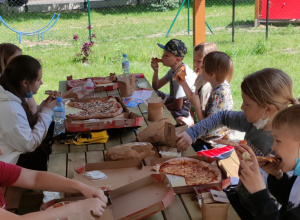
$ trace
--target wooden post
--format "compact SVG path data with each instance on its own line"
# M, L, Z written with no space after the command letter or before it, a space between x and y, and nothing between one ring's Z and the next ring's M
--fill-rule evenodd
M260 25L259 17L261 8L261 0L255 0L255 21L254 26L257 27Z
M194 0L193 3L193 42L194 46L199 44L205 42L205 0Z

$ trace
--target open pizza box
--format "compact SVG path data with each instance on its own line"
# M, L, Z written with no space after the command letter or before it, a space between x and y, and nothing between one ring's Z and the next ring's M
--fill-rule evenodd
M111 118L96 119L82 120L76 120L68 118L65 121L65 126L67 130L67 131L74 132L79 132L97 130L103 130L116 128L133 127L138 127L144 124L144 118L141 116L129 111L122 101L119 97L105 97L101 98L97 97L91 97L89 98L85 98L76 100L76 102L86 102L90 100L95 100L99 99L104 100L112 98L114 98L122 105L123 109L123 113L115 117ZM69 113L73 113L74 110L66 105L65 104L66 115ZM80 111L80 109L78 110L76 111Z
M105 77L89 77L81 79L73 79L72 75L67 77L67 90L69 90L75 87L83 87L85 84L88 78L91 78L94 83L94 90L97 91L109 91L114 90L119 88L119 84L117 82L115 73L110 73L110 75ZM110 82L100 84L101 80L105 80Z
M91 186L103 188L107 188L113 190L135 181L146 176L156 173L152 167L148 166L143 166L142 160L124 160L120 161L110 161L95 163L87 163L85 166L84 172L80 173L74 172L74 179L81 182ZM102 179L95 181L91 180L86 177L86 172L94 171L98 170L105 174L107 177L106 179Z
M74 214L68 217L68 220L92 220L96 219L105 220L112 220L110 219L119 220L137 220L145 218L158 212L163 210L171 204L175 198L173 190L168 179L164 174L151 174L118 188L108 192L109 202L105 212L100 218L96 218L92 217L88 211L84 213ZM76 198L67 198L66 200L76 200Z
M218 166L220 168L222 175L222 181L215 183L199 185L186 185L186 183L184 177L174 175L166 174L169 179L176 194L182 194L191 193L195 192L194 187L199 187L199 186L205 189L206 188L210 188L214 189L219 190L226 188L230 183L230 179L227 178L227 174L224 170L223 168ZM164 162L170 159L172 159L172 157L168 157L170 158L147 158L143 159L145 160L146 167L149 166L153 167L157 164L159 164ZM213 163L214 165L218 165L216 160L215 159L203 156L186 156L186 157L195 159L209 163ZM173 157L176 158L178 157Z

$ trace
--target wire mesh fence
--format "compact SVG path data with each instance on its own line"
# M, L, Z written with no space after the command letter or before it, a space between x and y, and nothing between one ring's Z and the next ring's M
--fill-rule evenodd
M141 34L154 35L166 35L169 31L171 35L182 34L192 34L192 16L193 4L192 0L109 0L95 1L91 0L90 5L91 11L96 13L91 15L91 22L94 26L103 19L95 15L100 14L105 16L124 15L127 26L131 21L132 25L144 26L142 34L135 30L130 37L135 37ZM61 14L60 19L55 26L65 20L69 20L76 19L76 15L79 17L87 16L88 2L85 0L0 0L0 14L4 21L13 29L23 32L37 30L47 23L51 19L54 12ZM236 27L245 29L254 27L255 21L255 0L206 0L206 21L208 34L226 32L226 38L231 39L232 34L228 29L232 28L233 14L233 2L235 2L235 23ZM14 35L2 23L0 29L5 35ZM56 33L50 30L46 39L56 39ZM123 23L120 21L114 24L115 29L122 29ZM151 14L153 18L147 20L143 18L144 14ZM129 14L135 14L137 19L130 19ZM25 38L31 41L31 37ZM57 29L53 26L53 30Z

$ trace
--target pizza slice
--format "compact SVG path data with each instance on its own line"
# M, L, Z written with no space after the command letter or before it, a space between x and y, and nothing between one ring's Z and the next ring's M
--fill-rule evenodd
M173 78L173 80L185 81L186 72L185 67L184 65L181 65L175 74Z
M274 157L270 157L256 156L257 161L260 162L274 163L278 164L279 162L278 158ZM248 161L252 161L252 157L251 156L248 152L244 152L242 155L243 160Z
M157 171L162 172L168 174L176 175L180 176L184 176L184 158L175 158L166 161L160 164L155 165L154 168Z
M242 140L238 142L233 141L229 140L221 139L217 139L219 140L213 140L214 142L218 144L227 145L235 147L239 146L241 144L247 144L247 140Z
M151 59L153 60L153 61L157 63L162 62L162 59L160 59L156 57Z
M60 97L61 96L61 92L56 91L52 90L47 90L46 89L45 94L53 97L54 98Z

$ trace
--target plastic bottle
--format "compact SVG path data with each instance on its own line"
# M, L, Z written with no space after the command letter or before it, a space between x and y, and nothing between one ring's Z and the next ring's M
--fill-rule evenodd
M129 69L130 65L129 67L129 61L126 54L123 54L122 63L123 74L126 74L128 77L130 73L129 74Z
M54 129L54 134L55 136L65 132L65 127L64 123L65 117L65 110L64 105L62 101L62 97L57 97L57 103L55 107L54 108L54 120L55 124Z
M85 86L85 95L89 97L94 97L95 93L94 95L94 84L90 78L88 78L86 83Z

